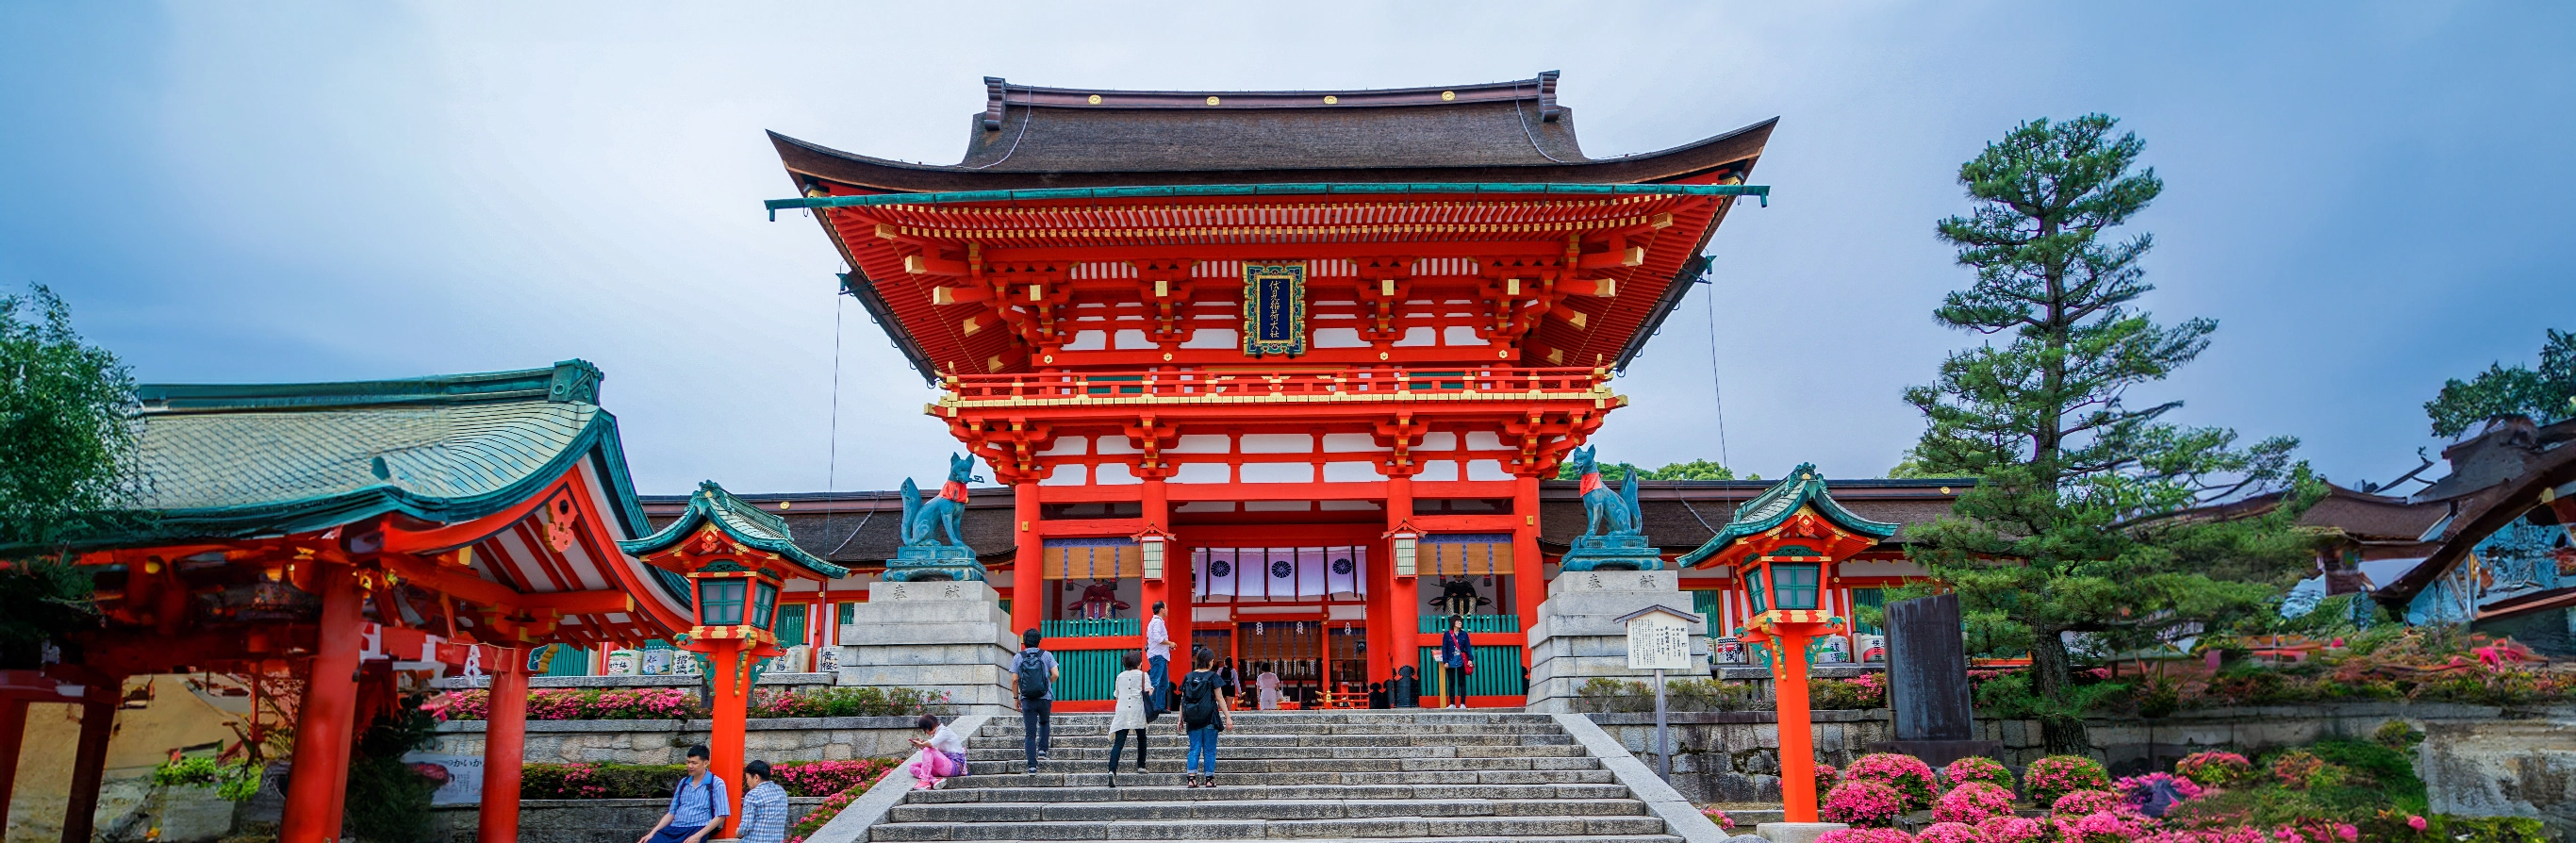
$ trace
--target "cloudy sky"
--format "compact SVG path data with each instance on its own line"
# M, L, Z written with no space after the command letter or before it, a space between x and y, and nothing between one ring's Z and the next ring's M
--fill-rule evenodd
M1739 208L1712 242L1717 268L1618 384L1634 401L1599 438L1605 456L1646 464L1715 457L1768 477L1810 460L1835 477L1879 476L1921 429L1899 392L1975 337L1939 329L1927 315L1942 293L1969 280L1931 233L1933 220L1963 209L1955 167L2022 119L2107 111L2142 136L2168 191L2134 226L2155 234L2150 310L2222 323L2202 361L2139 397L2187 399L2183 420L2300 437L2319 470L2347 484L2401 474L2432 440L2419 405L2448 377L2532 357L2546 327L2576 328L2576 156L2576 5L2491 3L1185 4L1094 9L989 2L730 7L637 4L0 4L0 289L45 282L71 300L79 326L153 382L256 382L373 378L534 367L577 356L599 364L642 490L674 494L707 477L744 492L886 487L954 445L918 408L933 397L859 308L832 295L837 258L809 218L766 220L759 201L791 193L762 129L884 157L956 161L987 74L1047 86L1191 90L1392 87L1511 80L1555 68L1592 156L1661 149L1778 115L1783 120L1754 179L1774 189L1770 208Z

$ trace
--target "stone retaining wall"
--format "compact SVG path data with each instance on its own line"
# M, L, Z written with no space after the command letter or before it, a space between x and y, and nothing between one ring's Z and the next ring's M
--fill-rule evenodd
M2433 791L2433 809L2450 813L2539 817L2565 832L2576 829L2576 705L2516 711L2487 706L2374 702L2333 705L2226 708L2185 711L2162 719L2095 718L2088 724L2097 755L2118 774L2168 767L2175 757L2206 749L2226 749L2247 754L2334 737L2365 739L2385 722L2399 719L2428 733L2415 764ZM1690 799L1702 802L1777 802L1779 796L1776 723L1773 711L1670 713L1673 785ZM1818 760L1841 767L1893 735L1889 710L1817 711L1811 714ZM2044 755L2035 720L1980 721L1982 738L2003 742L2002 760L2017 769ZM1656 764L1652 713L1587 714L1648 765Z
M687 746L708 742L712 720L692 720L603 720L527 721L523 759L533 763L593 763L682 764ZM908 739L919 736L913 717L827 717L823 718L757 718L746 721L746 758L773 762L836 760L909 755ZM427 752L479 756L484 751L484 721L453 721L441 725Z
M668 805L664 799L608 799L604 800L523 800L520 804L520 843L633 843L657 823ZM433 839L442 843L478 843L476 806L449 806L433 809ZM819 797L790 798L790 828L824 800Z

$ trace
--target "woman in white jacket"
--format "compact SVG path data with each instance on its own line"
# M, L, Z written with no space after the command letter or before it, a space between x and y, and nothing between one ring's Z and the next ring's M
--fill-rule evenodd
M1116 787L1115 774L1128 735L1132 731L1137 743L1136 769L1140 773L1147 772L1147 726L1146 706L1150 681L1148 674L1139 668L1144 660L1140 652L1130 651L1122 656L1124 671L1116 678L1113 716L1108 727L1112 740L1108 758L1109 786Z

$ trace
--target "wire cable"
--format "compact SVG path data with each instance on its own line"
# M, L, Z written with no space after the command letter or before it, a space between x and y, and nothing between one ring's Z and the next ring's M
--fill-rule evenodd
M1731 466L1727 445L1722 396L1722 379L1718 371L1719 359L1717 329L1715 319L1715 285L1703 279L1702 283L1709 285L1710 289L1704 300L1707 323L1713 397L1716 409L1717 430L1720 441L1721 458L1718 463L1722 466Z

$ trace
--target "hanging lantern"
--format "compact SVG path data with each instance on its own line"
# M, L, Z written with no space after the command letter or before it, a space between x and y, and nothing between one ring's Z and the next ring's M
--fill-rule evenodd
M1165 567L1165 544L1169 537L1156 531L1137 535L1143 578L1151 580L1164 578Z
M1396 576L1407 577L1417 576L1418 544L1419 535L1409 529L1400 529L1390 535L1394 559L1394 572Z

